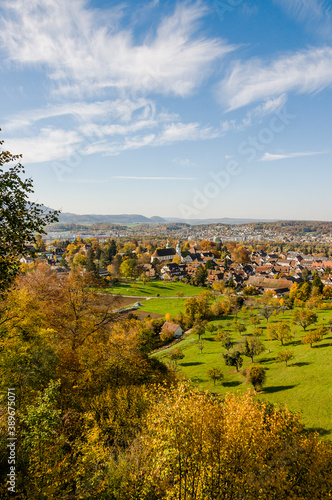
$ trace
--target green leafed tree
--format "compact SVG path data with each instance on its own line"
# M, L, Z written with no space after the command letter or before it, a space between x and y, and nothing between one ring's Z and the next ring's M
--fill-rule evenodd
M205 329L201 322L199 322L195 324L192 330L192 333L199 336L198 337L199 341L201 340L201 336L205 334Z
M180 348L176 348L170 353L169 357L170 359L174 364L176 366L178 361L184 358L184 356L185 356L183 352Z
M216 381L221 380L223 379L223 375L221 370L217 367L213 367L207 370L207 375L209 379L213 380L214 386L216 385Z
M263 344L258 338L254 337L253 337L249 339L245 339L245 342L242 344L241 349L241 353L246 356L250 358L253 363L254 361L254 356L256 356L262 353L265 349Z
M123 261L120 266L120 272L122 276L127 277L133 278L135 276L135 272L137 264L137 262L133 259L127 259Z
M231 353L223 354L223 355L225 362L226 365L235 367L237 372L238 372L243 363L243 360L239 351L235 351Z
M221 342L222 345L228 352L231 347L232 347L232 343L231 338L229 333L224 331L219 331L215 337L215 341L220 342Z
M29 251L28 244L34 245L36 242L36 234L45 234L44 226L58 220L57 216L58 212L49 210L39 204L34 203L29 200L29 196L33 193L33 183L31 178L24 179L24 168L19 161L22 155L13 155L8 151L2 150L0 153L0 293L8 288L15 278L19 269L19 260L22 255L29 255ZM5 141L0 141L1 147Z
M208 273L204 266L203 265L199 265L199 266L197 269L194 279L194 284L197 286L205 286L208 274Z
M269 319L272 315L274 311L273 308L268 305L265 305L261 308L260 313L266 320L268 322Z
M262 386L264 383L266 379L266 371L264 367L260 366L252 366L249 370L247 375L247 379L249 383L251 383L256 391L257 391L261 390Z

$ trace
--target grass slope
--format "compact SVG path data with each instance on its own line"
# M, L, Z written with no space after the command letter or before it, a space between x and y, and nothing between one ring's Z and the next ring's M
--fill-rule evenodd
M267 350L254 359L254 364L261 364L267 370L267 378L263 390L257 394L257 398L266 400L279 405L287 405L289 409L302 413L302 421L308 428L318 430L321 436L332 440L332 335L328 334L324 339L312 348L301 343L301 338L306 335L299 326L293 327L296 335L292 341L283 346L276 340L268 340L265 332L267 323L263 319L260 325L264 330L264 334L260 338ZM202 354L199 353L197 336L190 336L176 345L182 349L186 357L178 363L178 369L196 385L209 390L223 394L230 391L243 393L250 388L241 372L251 366L251 359L244 357L243 365L238 374L233 367L226 366L222 354L227 352L218 341L214 340L215 334L206 333L204 337L205 342ZM230 316L219 321L222 325L223 329L230 332L234 344L244 339L233 328L233 317ZM212 367L219 367L223 372L224 380L219 382L214 386L212 381L207 378L206 371ZM306 330L315 329L320 323L327 326L332 316L332 309L318 311L319 320L317 324L310 327ZM276 358L279 352L286 349L291 350L294 355L294 359L290 361L287 368L284 363L277 362ZM270 319L269 323L280 321L289 321L293 312L287 311L284 315L280 314ZM242 317L240 321L248 327L244 335L250 335L254 327L249 325L248 318ZM167 363L170 349L155 354ZM230 327L225 324L231 322Z
M169 313L172 317L176 317L180 311L184 311L184 303L186 299L176 299L162 298L158 299L148 299L140 309L142 311L146 311L151 313L155 313L163 315Z
M185 297L194 296L198 296L200 292L205 291L206 288L197 287L179 282L169 282L159 281L147 282L145 285L141 280L128 283L123 283L116 285L109 289L109 293L124 295L137 296L158 297L156 296L165 297L176 297L179 292L182 292Z

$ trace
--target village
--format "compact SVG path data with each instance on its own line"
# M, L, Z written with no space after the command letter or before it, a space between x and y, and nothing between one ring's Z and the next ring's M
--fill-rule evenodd
M215 242L206 240L193 242L188 240L181 245L179 239L173 247L167 239L163 247L150 245L144 248L135 239L133 243L113 241L113 252L109 252L109 240L103 243L96 238L84 240L79 237L75 243L59 246L43 243L43 252L31 246L32 257L23 256L20 263L28 267L37 259L44 260L59 273L68 273L70 268L77 266L93 271L101 278L106 280L119 279L179 281L221 290L222 286L231 287L242 293L264 293L269 291L279 296L289 292L294 284L301 284L305 278L310 281L316 275L320 277L323 286L332 287L332 258L320 254L305 254L300 251L267 251L261 248L251 251L242 243L221 243L220 238L214 238Z

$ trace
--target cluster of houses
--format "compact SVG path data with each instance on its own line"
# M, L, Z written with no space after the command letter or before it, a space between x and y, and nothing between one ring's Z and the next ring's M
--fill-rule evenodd
M34 256L36 258L42 259L46 261L49 266L55 266L57 262L61 259L62 256L67 250L59 247L55 247L48 250L50 251L39 251L32 245L26 245L27 250L29 250ZM30 264L34 262L34 258L27 256L23 256L20 260L20 262L26 264Z
M332 273L326 275L325 270L332 267L332 262L325 258L317 258L312 255L304 255L298 252L292 252L276 254L272 253L268 254L262 251L254 252L250 255L250 261L244 264L233 262L230 257L226 257L226 262L220 263L212 252L198 250L194 245L183 257L179 242L174 249L167 243L166 248L156 250L151 257L151 263L156 259L164 264L161 270L161 279L168 280L181 279L185 277L191 277L195 275L199 266L204 265L211 260L214 268L207 269L207 283L211 285L216 281L233 282L235 286L241 285L246 286L254 286L259 292L274 291L277 295L289 292L293 283L300 283L302 279L302 272L307 269L310 277L311 271L317 271L321 278L324 285L332 286ZM180 257L174 260L176 256Z
M309 277L313 271L317 271L322 281L325 286L332 286L332 273L326 273L326 269L332 269L332 261L324 257L317 257L313 255L306 255L295 251L284 253L266 253L262 251L252 252L247 263L234 262L229 255L222 263L213 252L199 250L197 244L191 244L189 249L182 253L179 241L174 249L167 240L165 248L156 249L150 257L150 263L143 264L143 271L149 279L157 278L155 263L159 263L159 272L162 279L171 280L194 277L200 265L206 266L207 276L207 284L211 285L216 282L223 281L226 285L231 283L235 286L254 286L258 292L274 291L278 296L289 291L293 283L301 283L303 270L308 269ZM66 250L59 247L52 248L44 252L40 252L31 247L36 257L44 259L50 266L54 266L58 271L65 271L57 265ZM106 277L110 274L107 269L99 269L99 275ZM22 257L21 262L27 264L33 263L33 259L26 257ZM91 245L85 245L80 249L85 253L90 249Z

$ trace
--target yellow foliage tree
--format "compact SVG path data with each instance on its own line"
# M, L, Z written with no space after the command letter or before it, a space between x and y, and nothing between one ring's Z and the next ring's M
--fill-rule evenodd
M139 498L143 500L154 498L169 500L189 499L206 500L227 498L255 500L302 499L311 498L328 498L331 493L332 483L331 469L332 465L332 452L331 447L319 441L316 436L304 434L298 417L286 409L280 410L264 402L257 403L249 393L240 397L228 393L224 400L213 398L209 393L191 389L186 385L182 385L177 389L159 394L159 400L152 404L143 434L128 455L129 460L124 471L125 476L119 500Z

